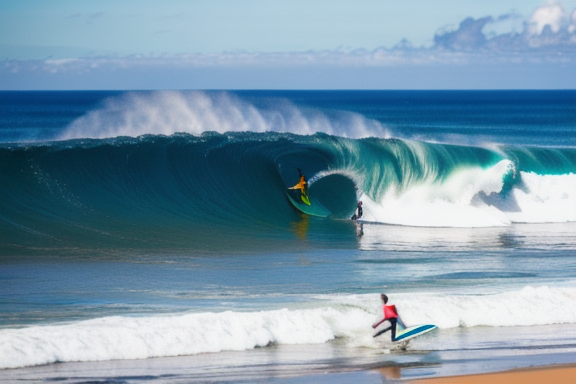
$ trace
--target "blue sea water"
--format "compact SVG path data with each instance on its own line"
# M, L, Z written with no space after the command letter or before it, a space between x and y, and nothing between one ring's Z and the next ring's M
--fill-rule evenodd
M137 92L0 92L0 367L9 379L34 373L33 367L49 364L38 380L50 378L58 367L87 362L149 361L186 355L185 369L173 369L169 380L229 380L230 372L249 381L318 370L334 371L386 364L441 364L452 353L472 356L495 347L555 354L576 350L576 91L141 91ZM370 326L379 313L379 292L386 292L398 307L405 324L437 324L440 330L412 341L412 361L384 337L372 339ZM287 199L287 188L298 182L298 167L309 180L309 196L330 212L330 218L311 217L296 210ZM359 199L364 202L363 222L349 220ZM267 367L248 377L238 366ZM134 382L159 380L159 373L138 377ZM142 365L129 372L143 372Z

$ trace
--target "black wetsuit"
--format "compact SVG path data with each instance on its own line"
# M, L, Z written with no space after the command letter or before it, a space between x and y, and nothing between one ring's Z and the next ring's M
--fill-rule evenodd
M363 214L363 210L361 205L358 205L357 210L357 211L351 218L351 220L356 220L361 218Z
M389 329L391 332L391 341L395 341L396 339L396 335L397 323L398 319L393 317L391 318L385 319L390 322L391 326L382 330L372 336L376 337L388 331Z

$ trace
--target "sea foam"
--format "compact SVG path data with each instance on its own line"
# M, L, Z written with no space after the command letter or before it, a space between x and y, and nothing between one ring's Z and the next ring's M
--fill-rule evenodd
M271 107L258 107L243 99L227 92L209 92L155 91L144 93L131 93L108 98L100 108L91 111L73 122L60 137L61 140L86 138L112 138L122 136L135 137L147 134L160 135L171 135L175 133L186 133L197 135L207 132L225 133L230 132L281 132L305 135L311 135L319 132L327 134L353 138L372 137L390 137L388 130L375 120L368 119L359 114L345 111L335 112L330 116L318 110L299 107L285 99L274 100Z
M365 195L361 196L364 206L364 220L388 224L429 227L488 227L505 226L515 223L552 223L576 221L576 174L556 175L540 175L533 173L521 172L522 184L513 188L507 196L502 196L503 180L512 165L509 160L503 160L488 169L477 167L462 168L440 182L433 181L416 184L399 193L392 187L378 202Z

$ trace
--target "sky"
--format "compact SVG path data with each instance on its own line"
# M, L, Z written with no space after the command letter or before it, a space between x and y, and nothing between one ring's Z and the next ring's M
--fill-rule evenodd
M0 90L56 89L568 89L576 89L576 0L315 0L0 0Z

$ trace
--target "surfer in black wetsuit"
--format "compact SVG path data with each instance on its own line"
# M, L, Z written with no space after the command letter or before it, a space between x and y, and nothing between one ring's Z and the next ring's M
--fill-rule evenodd
M358 201L356 212L354 214L351 218L351 220L356 220L361 218L363 214L362 201Z

